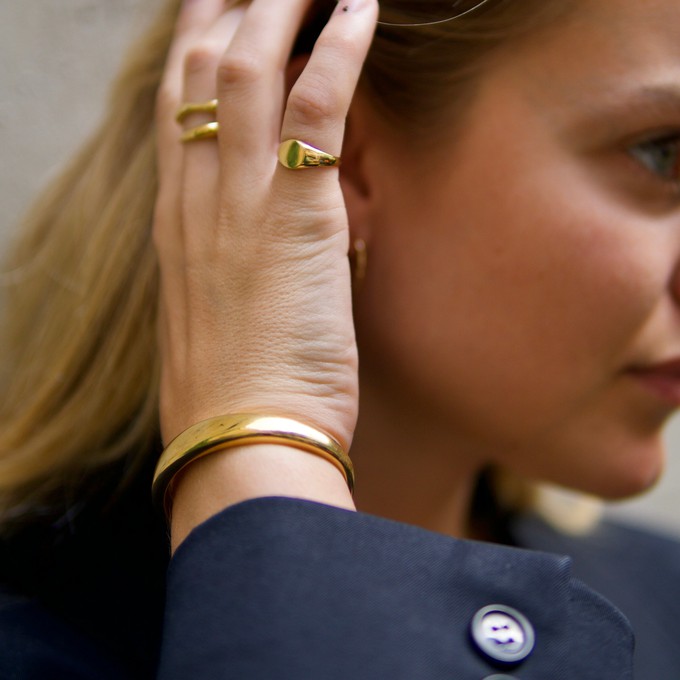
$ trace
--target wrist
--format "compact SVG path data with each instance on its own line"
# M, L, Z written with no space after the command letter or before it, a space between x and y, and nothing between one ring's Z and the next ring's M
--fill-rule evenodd
M286 496L315 501L349 509L356 509L346 481L338 468L324 458L294 447L276 443L236 446L213 453L194 462L179 474L174 483L171 528L172 546L173 552L194 527L231 505L254 498L270 496Z

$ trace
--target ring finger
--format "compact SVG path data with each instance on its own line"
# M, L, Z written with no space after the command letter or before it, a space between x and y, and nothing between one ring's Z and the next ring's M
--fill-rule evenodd
M187 51L184 68L184 104L204 104L215 99L218 65L238 26L244 12L243 7L237 7L222 14L196 43ZM183 204L184 224L210 224L215 221L219 178L219 151L214 139L209 137L204 140L185 141L184 158ZM182 123L185 130L196 130L207 124L217 122L217 112L194 112L185 116ZM190 247L188 240L193 236L201 240L206 232L193 228L185 230L184 237L186 245Z

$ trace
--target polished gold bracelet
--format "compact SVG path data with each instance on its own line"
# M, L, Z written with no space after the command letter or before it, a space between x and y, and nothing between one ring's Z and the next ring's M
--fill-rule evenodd
M152 487L153 502L159 510L168 511L173 479L188 464L208 454L236 446L255 444L282 444L294 447L325 458L341 471L352 493L354 488L354 470L351 460L336 440L322 431L296 420L285 417L251 414L234 414L211 418L193 425L173 439L163 452L156 467Z

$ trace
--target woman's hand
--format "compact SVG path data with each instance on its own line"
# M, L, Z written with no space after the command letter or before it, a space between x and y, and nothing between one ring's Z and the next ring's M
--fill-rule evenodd
M292 172L276 162L279 142L296 138L339 156L346 116L375 25L377 10L376 0L346 0L337 7L287 98L286 75L292 46L311 0L260 0L225 11L224 0L184 0L159 99L158 113L160 186L154 228L161 273L160 347L162 355L160 411L164 442L198 421L221 414L251 412L292 416L327 431L348 449L357 417L357 354L351 310L347 217L335 167ZM323 500L337 492L325 490L342 478L332 465L311 455L268 445L231 450L191 464L178 487L172 520L183 507L191 516L188 527L229 502L271 493L303 494ZM180 143L175 114L182 102L201 102L218 97L219 139ZM213 494L205 479L215 480L215 491L223 487L226 475L231 492L196 517L194 507ZM203 114L193 114L183 125L190 128L211 120ZM335 500L348 506L347 497Z

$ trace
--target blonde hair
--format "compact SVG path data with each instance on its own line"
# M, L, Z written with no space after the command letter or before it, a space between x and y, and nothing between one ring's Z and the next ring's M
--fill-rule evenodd
M74 494L90 472L130 455L133 475L136 459L150 451L157 431L157 365L155 328L157 288L157 269L150 233L156 188L154 119L155 99L173 29L177 2L173 2L139 46L132 51L111 93L107 118L59 179L55 181L26 218L4 270L4 304L0 353L0 386L4 397L0 406L0 522L43 511L46 505L60 504L60 496Z
M4 397L0 406L0 525L7 527L40 514L52 516L66 509L66 499L85 495L91 475L117 461L131 478L155 451L158 439L157 386L159 367L156 345L157 267L150 236L156 189L154 126L155 101L180 2L169 0L158 20L130 54L110 96L108 114L102 126L27 216L3 271L4 304L0 343L0 388ZM462 104L484 57L509 38L520 36L546 20L546 9L562 9L567 2L491 0L476 13L446 24L413 28L380 26L365 69L363 85L392 124L429 134L440 111L450 111L451 98ZM400 23L426 20L441 3L424 0L383 0L382 20ZM305 40L300 49L310 49L315 31Z

